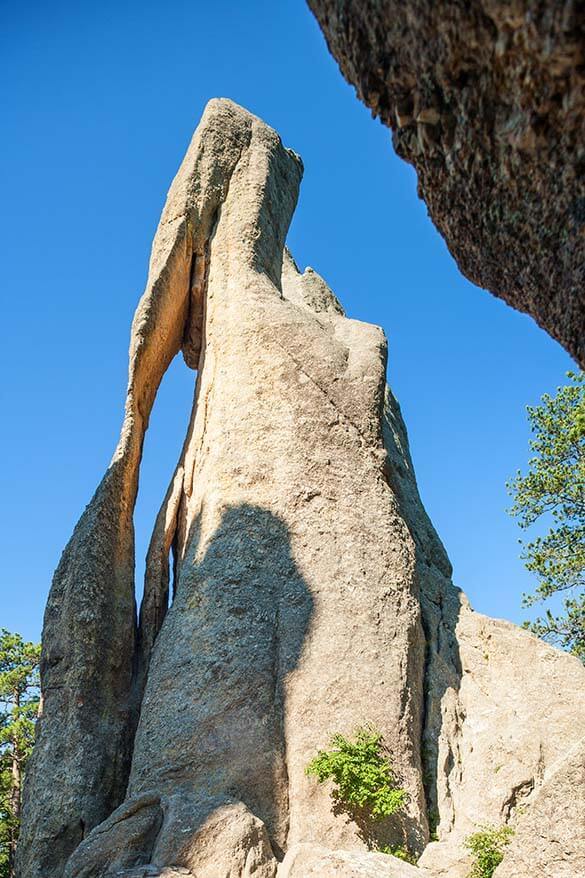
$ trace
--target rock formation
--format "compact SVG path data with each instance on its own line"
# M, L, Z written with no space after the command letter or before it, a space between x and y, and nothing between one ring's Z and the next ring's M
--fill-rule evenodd
M307 0L345 77L355 86L359 97L391 130L396 152L415 167L418 175L418 192L463 273L470 279L531 316L585 366L585 6L572 0L477 0L463 3L445 0Z
M45 616L42 668L43 712L27 778L18 864L18 878L179 878L327 878L464 875L468 864L460 840L479 823L518 821L514 861L536 857L529 820L549 821L554 803L581 769L573 751L585 723L584 670L580 663L511 625L474 614L452 582L450 563L419 498L400 409L385 382L387 345L380 328L349 319L322 278L310 269L301 274L284 245L302 174L301 161L266 124L225 99L210 102L169 193L153 246L148 282L132 327L128 392L120 441L102 483L79 521L56 572ZM133 513L143 439L159 382L178 351L197 375L192 417L179 462L154 526L138 623L134 603ZM329 791L305 775L305 766L335 731L348 734L367 722L381 730L410 803L399 818L366 828L331 806ZM420 869L375 850L376 846L401 843L422 856ZM583 849L564 847L567 876ZM574 819L573 804L564 802L566 821Z
M521 823L503 862L496 871L497 878L532 878L535 874L542 878L571 878L585 874L585 745L582 739L565 758L560 759L557 769L553 768L543 786L535 803Z

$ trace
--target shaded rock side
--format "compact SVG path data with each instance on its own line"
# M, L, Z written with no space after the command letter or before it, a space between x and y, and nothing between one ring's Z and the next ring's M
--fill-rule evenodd
M530 315L585 367L585 42L585 6L568 0L557 2L482 0L463 4L454 0L408 0L307 0L346 79L355 86L359 97L391 130L396 152L417 169L419 194L425 201L432 219L466 277Z
M188 810L184 808L185 799L179 802L173 797L160 797L155 794L146 794L120 807L80 845L67 864L64 878L153 878L183 875L210 878L275 878L276 862L264 824L241 803L218 804L215 808L208 804L205 815L198 810L196 802L191 802ZM160 831L164 815L174 814L174 828L180 835L171 839ZM183 865L157 866L150 859L162 859L163 849L171 847L175 860Z

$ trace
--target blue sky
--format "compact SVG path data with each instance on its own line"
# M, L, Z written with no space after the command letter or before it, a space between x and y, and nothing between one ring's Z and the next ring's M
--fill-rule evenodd
M302 268L308 263L325 276L352 317L381 324L389 337L389 381L402 404L423 499L453 561L455 582L465 589L478 611L521 621L520 594L534 585L518 558L519 529L506 513L505 480L528 461L526 406L557 387L572 361L536 324L462 278L417 195L414 171L393 154L389 132L370 117L341 76L304 1L199 4L190 0L78 3L56 0L15 5L0 1L0 87L3 91L0 238L2 243L1 454L0 550L2 555L0 625L37 638L53 569L76 521L94 491L115 446L122 413L131 318L145 281L150 245L167 190L208 98L226 95L262 117L304 158L305 178L288 242ZM178 454L192 397L193 374L177 360L165 379L149 431L136 519L138 566L141 570L150 528Z

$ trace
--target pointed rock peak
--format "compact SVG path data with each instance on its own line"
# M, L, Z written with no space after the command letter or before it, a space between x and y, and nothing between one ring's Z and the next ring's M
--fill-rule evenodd
M310 267L301 272L288 248L285 247L283 260L281 284L284 298L294 303L308 308L316 313L335 314L344 317L344 311L339 301L324 279Z

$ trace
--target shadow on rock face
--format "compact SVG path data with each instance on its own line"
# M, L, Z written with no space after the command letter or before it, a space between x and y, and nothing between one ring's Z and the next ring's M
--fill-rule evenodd
M452 800L446 801L439 790L439 777L450 777L454 765L460 763L459 753L454 752L458 741L457 737L449 734L452 729L460 727L463 721L458 695L463 674L456 630L461 610L461 593L449 582L442 582L439 577L430 576L421 595L422 616L426 639L425 690L425 716L422 753L423 771L430 835L434 839L440 826L442 831L452 826L454 818Z
M385 473L403 519L407 522L415 543L416 569L425 638L424 711L421 756L428 822L432 839L438 828L451 827L453 820L452 803L441 799L438 780L441 775L449 774L458 757L453 751L455 738L450 739L444 727L456 727L463 719L457 715L460 709L458 695L462 677L462 665L456 629L460 617L462 594L451 582L452 568L444 548L421 501L410 455L406 429L397 400L387 387L382 423L387 459Z
M292 556L288 528L276 514L257 506L244 504L223 509L218 525L204 533L201 517L194 521L185 540L185 553L177 568L175 596L155 644L137 732L127 801L121 808L126 810L147 793L158 796L163 817L152 821L153 838L137 847L132 838L136 821L124 819L129 837L113 846L122 852L107 868L128 868L140 865L176 865L193 870L201 867L203 847L207 858L213 843L201 827L218 824L213 815L226 806L245 806L247 818L241 821L248 834L250 820L258 824L251 835L260 837L262 849L271 847L262 823L266 824L274 852L280 857L288 826L288 788L283 720L283 680L297 665L312 612L312 598ZM89 859L94 864L67 870L70 876L110 874L95 870L95 859L109 848L107 821L93 831L82 847L96 851ZM73 859L80 862L81 847ZM115 831L125 833L115 821Z

